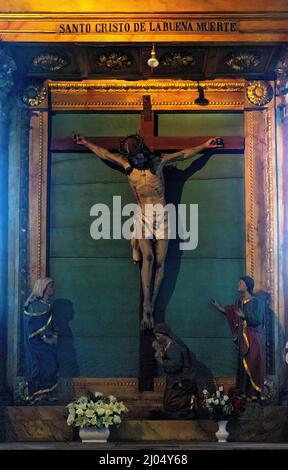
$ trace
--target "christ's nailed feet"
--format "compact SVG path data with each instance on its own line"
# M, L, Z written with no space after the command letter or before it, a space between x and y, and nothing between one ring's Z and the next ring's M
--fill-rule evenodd
M140 326L141 330L153 329L154 327L154 319L151 313L147 312L144 312L143 314L143 318L142 318Z

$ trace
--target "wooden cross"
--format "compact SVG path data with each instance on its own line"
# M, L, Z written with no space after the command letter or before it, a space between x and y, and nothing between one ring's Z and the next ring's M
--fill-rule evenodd
M151 108L151 100L148 94L143 97L143 111L141 112L140 133L146 144L152 151L157 150L173 151L198 146L214 136L180 136L176 137L170 136L158 136L155 121L155 112ZM153 390L156 365L154 358L154 353L151 346L153 336L151 332L144 331L140 333L139 386L140 391ZM52 152L88 152L85 147L74 143L72 136L61 138L52 138L51 144L50 148ZM213 153L220 153L232 151L243 151L244 147L244 141L242 137L236 136L225 136L221 135L224 141L224 148L213 150ZM113 151L118 149L120 142L127 136L117 137L106 136L96 137L89 137L89 140L98 145ZM141 317L141 307L142 303L140 298L139 308Z

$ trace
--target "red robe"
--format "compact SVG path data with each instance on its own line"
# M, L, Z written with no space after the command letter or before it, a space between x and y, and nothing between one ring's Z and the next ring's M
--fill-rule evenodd
M245 317L244 319L239 317L236 312L240 308L240 304L225 306L225 315L229 323L232 332L233 338L237 344L239 349L239 359L236 384L237 388L248 396L254 391L261 393L263 390L265 375L265 359L264 336L264 303L256 297L251 297L253 298L242 306Z

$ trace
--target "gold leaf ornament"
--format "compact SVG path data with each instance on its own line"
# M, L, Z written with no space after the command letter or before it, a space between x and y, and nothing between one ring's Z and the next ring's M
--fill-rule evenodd
M257 81L250 81L246 89L246 95L250 103L251 103L257 106L263 106L267 104L272 100L273 96L273 89L269 82L259 80Z
M47 92L46 88L41 85L28 85L24 91L22 99L25 104L31 107L39 106L46 98L47 96Z

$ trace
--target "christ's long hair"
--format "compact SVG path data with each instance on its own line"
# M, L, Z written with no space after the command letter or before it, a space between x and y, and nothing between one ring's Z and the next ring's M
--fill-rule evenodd
M119 148L119 152L124 155L128 157L131 152L129 148L133 147L135 153L141 153L145 154L150 155L151 153L150 149L146 145L142 136L138 134L133 134L128 136L120 142ZM128 144L128 150L125 148L127 143Z

